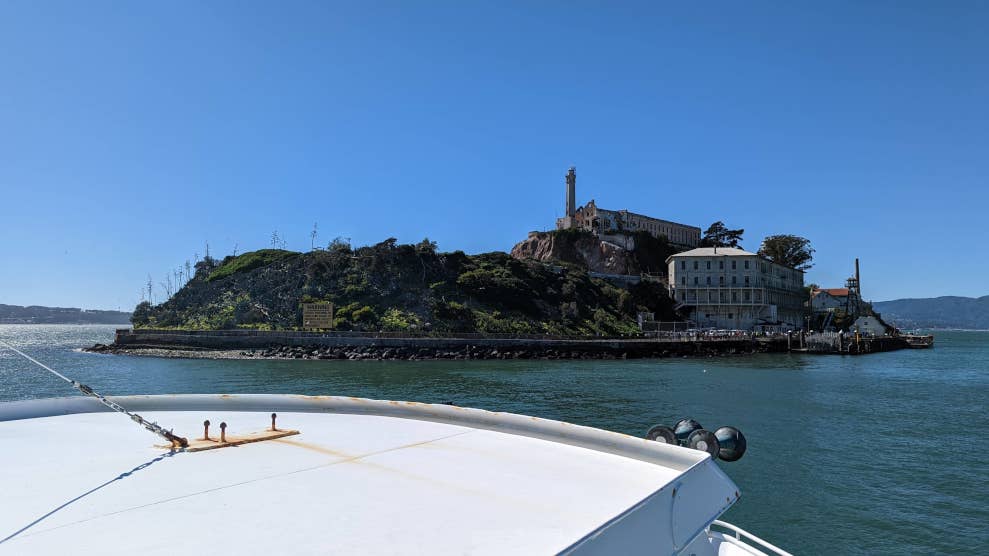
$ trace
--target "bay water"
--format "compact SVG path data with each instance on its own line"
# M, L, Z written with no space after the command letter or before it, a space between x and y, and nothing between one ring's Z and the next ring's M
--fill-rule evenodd
M726 424L740 428L748 439L748 452L740 462L720 464L739 486L742 498L724 518L796 554L978 554L989 552L989 452L985 436L989 430L989 332L937 332L934 350L910 350L854 357L772 354L718 358L609 361L354 361L198 360L87 354L77 348L112 341L114 326L0 325L0 337L63 373L110 395L176 393L287 393L455 403L459 405L533 415L641 436L652 424L672 424L682 417L693 417L710 430ZM0 401L78 395L69 386L9 351L0 348Z

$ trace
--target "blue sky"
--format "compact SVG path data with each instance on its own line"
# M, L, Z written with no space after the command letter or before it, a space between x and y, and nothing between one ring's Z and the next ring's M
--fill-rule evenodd
M818 251L807 281L839 287L861 257L864 293L871 299L989 294L986 215L989 204L989 4L982 2L724 2L720 3L488 2L41 2L12 0L0 3L0 236L5 254L0 266L0 303L131 309L149 272L156 281L209 244L214 255L267 247L275 229L293 249L309 249L312 224L318 221L321 244L339 235L363 245L393 236L404 242L433 238L443 250L508 250L532 229L546 229L563 212L565 168L577 165L577 199L705 227L716 219L746 230L744 247L755 251L765 234L790 233L808 237Z

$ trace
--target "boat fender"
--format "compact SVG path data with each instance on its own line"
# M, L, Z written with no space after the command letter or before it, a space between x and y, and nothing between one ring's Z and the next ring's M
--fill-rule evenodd
M687 439L687 447L697 450L704 451L711 455L712 458L716 458L719 456L720 448L719 442L716 436L711 432L704 429L697 429L692 432Z
M720 446L718 457L724 461L729 462L733 462L739 460L745 453L747 446L746 438L741 431L734 427L728 426L723 426L716 430L714 434L718 441Z
M675 435L673 429L664 425L656 425L650 428L646 434L647 439L663 443L677 445L678 443Z
M687 446L687 438L695 431L703 428L701 424L695 420L687 418L684 418L677 422L677 423L674 427L674 432L678 442L681 446Z

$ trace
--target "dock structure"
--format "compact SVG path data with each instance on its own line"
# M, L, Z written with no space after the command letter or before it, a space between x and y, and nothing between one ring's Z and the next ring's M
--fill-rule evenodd
M819 354L839 354L856 355L894 351L910 347L906 339L900 336L865 336L857 333L847 334L840 332L827 332L807 333L802 331L788 335L788 350L792 352Z

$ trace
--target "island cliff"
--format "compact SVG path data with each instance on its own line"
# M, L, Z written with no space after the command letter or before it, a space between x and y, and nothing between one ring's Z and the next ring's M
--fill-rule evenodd
M134 311L133 322L136 328L173 328L207 330L249 328L269 330L301 328L302 322L301 302L331 301L336 309L333 325L336 330L448 333L492 333L619 336L638 332L637 313L653 312L658 320L674 320L676 316L664 285L649 280L623 288L593 277L558 243L538 260L516 258L500 252L472 255L461 252L440 253L431 241L404 245L390 239L377 244L353 249L345 244L306 253L269 249L198 262L193 277L168 300L155 306L143 301ZM608 263L593 267L626 271L641 267L641 261L615 252ZM585 252L584 238L575 236L574 251Z
M657 238L644 231L613 234L606 238L600 238L588 231L576 229L542 232L530 232L527 239L515 245L511 251L512 257L547 262L563 262L573 264L595 273L621 275L638 275L644 273L666 275L666 259L679 251L661 237Z

